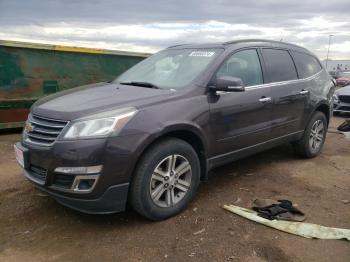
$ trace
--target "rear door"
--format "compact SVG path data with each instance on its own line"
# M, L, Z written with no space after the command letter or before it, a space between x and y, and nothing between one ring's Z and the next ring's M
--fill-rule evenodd
M270 87L263 87L263 73L259 54L256 48L235 51L221 66L217 72L215 77L226 76L231 76L241 78L246 88L245 92L219 92L209 95L211 140L214 140L212 149L213 155L218 155L225 154L263 142L271 138L271 91Z
M261 49L266 71L266 79L271 89L272 105L272 133L275 137L279 137L299 131L301 126L302 120L309 96L309 92L298 78L296 67L289 51L284 49L264 48Z

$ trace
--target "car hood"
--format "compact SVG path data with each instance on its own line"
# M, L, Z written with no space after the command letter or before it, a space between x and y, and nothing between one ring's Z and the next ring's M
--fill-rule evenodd
M342 87L336 90L335 93L338 95L350 95L350 85L348 85L343 87Z
M129 106L140 107L152 103L157 103L162 102L173 96L175 92L169 90L155 89L133 86L122 85L114 83L98 83L79 87L56 93L38 100L32 107L32 113L43 117L66 120L71 120L92 114Z

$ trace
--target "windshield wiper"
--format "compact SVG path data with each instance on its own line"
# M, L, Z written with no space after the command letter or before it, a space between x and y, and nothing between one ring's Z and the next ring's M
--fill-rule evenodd
M157 89L161 89L158 86L148 82L130 81L132 82L120 82L120 84L125 85L139 86L143 87Z

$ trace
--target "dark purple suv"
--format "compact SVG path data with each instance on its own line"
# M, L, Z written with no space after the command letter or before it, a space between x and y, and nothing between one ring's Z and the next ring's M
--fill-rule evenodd
M293 144L296 152L305 157L313 157L319 154L325 140L329 119L332 114L332 100L334 85L330 77L316 57L304 48L287 43L261 40L245 40L214 44L182 45L170 47L144 60L127 71L110 83L99 83L80 87L43 98L33 105L24 130L22 141L14 145L18 161L23 168L25 176L40 189L45 191L62 204L86 213L109 213L123 211L128 203L139 213L152 220L165 219L182 211L194 196L201 180L205 180L210 169L237 159L289 142Z

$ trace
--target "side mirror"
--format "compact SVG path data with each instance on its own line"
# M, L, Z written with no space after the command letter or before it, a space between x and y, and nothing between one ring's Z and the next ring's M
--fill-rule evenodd
M213 91L217 91L234 92L241 92L245 91L245 88L243 82L240 78L228 76L221 76L216 79L216 83L215 86L208 87Z

